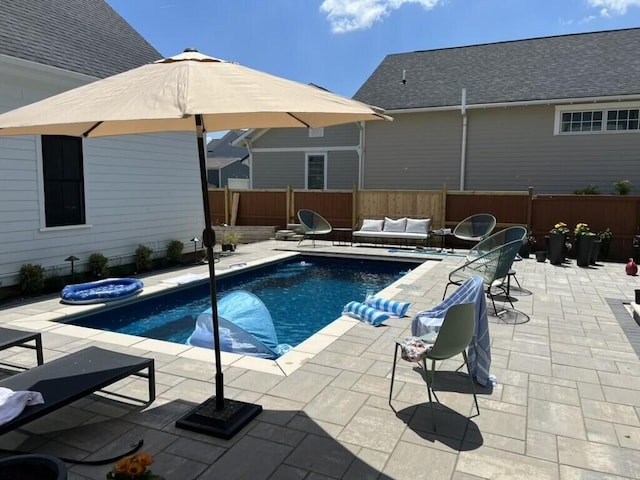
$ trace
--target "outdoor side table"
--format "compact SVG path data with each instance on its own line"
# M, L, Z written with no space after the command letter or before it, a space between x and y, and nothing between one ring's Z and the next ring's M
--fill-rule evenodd
M446 239L446 237L450 237L454 236L452 232L446 232L446 233L441 231L435 230L428 233L432 236L441 238L440 239L440 248L439 252L441 252L445 251ZM450 247L450 253L453 253L454 249Z
M352 236L353 228L333 228L334 236L333 235L332 245L337 246L345 246L352 245Z

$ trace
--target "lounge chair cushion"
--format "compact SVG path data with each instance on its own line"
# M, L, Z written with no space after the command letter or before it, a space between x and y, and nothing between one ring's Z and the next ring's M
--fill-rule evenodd
M364 303L378 310L386 311L395 316L399 317L403 317L408 309L412 304L409 302L403 302L392 300L382 298L373 296L368 296Z
M389 318L389 314L378 310L367 305L359 302L352 301L345 305L342 313L375 326L379 326L383 321Z

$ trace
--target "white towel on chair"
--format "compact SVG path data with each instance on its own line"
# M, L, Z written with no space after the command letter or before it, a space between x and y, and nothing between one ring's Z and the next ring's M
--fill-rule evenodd
M33 391L14 391L8 388L0 387L0 426L19 416L26 406L36 405L45 403L41 393Z

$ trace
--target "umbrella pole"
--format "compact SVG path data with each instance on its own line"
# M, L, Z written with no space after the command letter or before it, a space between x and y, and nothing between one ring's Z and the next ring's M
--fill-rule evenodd
M206 163L206 156L204 142L204 132L202 126L201 116L197 114L196 119L197 142L201 183L203 205L205 225L203 233L203 241L206 248L208 263L210 286L210 297L211 301L213 333L215 357L215 366L216 370L215 377L216 400L215 405L216 409L220 410L224 409L224 386L221 360L219 330L219 324L217 308L217 293L216 289L214 260L215 232L211 225L211 220Z
M211 224L210 206L208 188L204 131L201 115L196 115L195 119L203 205L205 224L203 235L203 242L206 248L209 271L212 318L216 368L215 381L216 395L195 408L176 421L176 426L226 439L230 438L262 411L262 406L234 400L225 400L220 348L219 327L215 278L214 256L215 234Z

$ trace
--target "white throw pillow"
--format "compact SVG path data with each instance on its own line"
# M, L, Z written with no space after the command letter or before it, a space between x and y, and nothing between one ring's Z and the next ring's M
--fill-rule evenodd
M392 218L385 217L384 222L384 226L383 231L388 232L405 232L405 228L407 219L406 217L396 220L390 219Z
M431 224L431 219L413 219L409 218L406 222L406 233L412 233L425 234L429 232Z
M367 231L378 232L382 231L384 220L364 219L362 224L361 231Z

